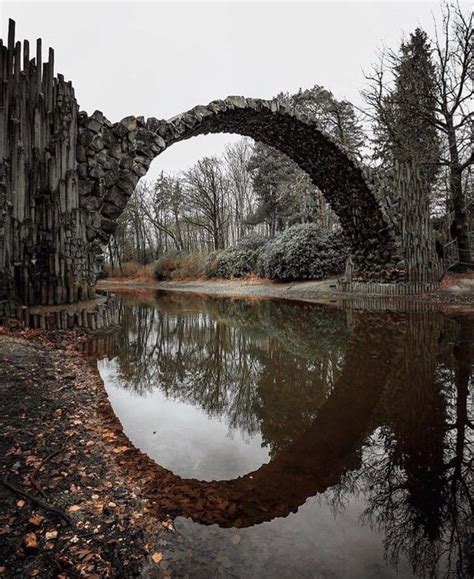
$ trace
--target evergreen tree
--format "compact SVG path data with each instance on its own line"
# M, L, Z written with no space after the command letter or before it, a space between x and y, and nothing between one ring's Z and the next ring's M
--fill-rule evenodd
M435 67L432 61L430 44L426 33L418 27L408 40L402 43L399 55L394 64L394 88L386 97L385 105L386 109L383 124L387 125L378 132L386 138L385 150L390 163L397 161L401 163L413 162L420 167L420 173L426 184L427 194L435 183L440 153L440 140L435 126L436 90L436 78Z
M473 57L472 42L473 38L472 13L466 13L457 5L453 6L446 4L443 8L442 32L433 40L434 48L432 52L426 32L416 29L407 42L402 44L398 55L386 50L379 66L367 78L371 83L363 94L372 111L371 117L375 119L374 131L376 139L376 158L389 169L397 159L402 162L412 160L419 165L432 201L437 188L444 192L442 199L447 201L446 210L450 236L457 241L460 259L459 269L472 268L469 213L470 193L469 173L474 162L472 139ZM386 82L386 72L392 74L394 82Z

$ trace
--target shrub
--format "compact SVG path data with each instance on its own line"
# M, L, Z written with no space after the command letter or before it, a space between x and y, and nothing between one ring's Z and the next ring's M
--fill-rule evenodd
M177 256L166 256L160 258L155 262L154 271L154 276L157 281L161 281L171 279L171 274L177 269L179 257Z
M172 279L193 279L201 277L203 273L205 257L200 253L191 253L180 257L179 260L178 266L172 274Z
M221 252L213 251L208 256L205 262L204 267L204 276L210 278L214 277L218 277L217 272L219 260L219 256Z
M237 242L236 247L238 247L255 250L259 250L268 242L268 238L264 236L257 234L250 234L243 237Z
M207 258L204 269L204 274L208 277L219 277L224 278L239 277L243 277L255 272L260 252L267 240L263 237L254 235L243 238L234 246L218 252L212 252Z
M308 280L317 280L343 271L348 252L346 243L341 233L328 233L315 224L298 224L287 229L275 237L272 242L267 244L260 254L257 265L257 273L268 278L281 281Z
M157 260L154 267L154 276L157 281L184 279L194 279L202 276L204 267L204 258L202 254L198 253L192 253L185 255L165 256Z

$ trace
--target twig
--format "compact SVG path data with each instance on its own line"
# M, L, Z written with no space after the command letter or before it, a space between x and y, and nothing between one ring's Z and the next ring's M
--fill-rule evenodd
M56 556L54 556L50 554L46 554L47 559L48 559L53 566L57 569L62 572L68 573L75 577L80 577L80 574L73 570L71 564L66 564L62 561L57 559Z
M45 510L55 514L61 518L69 525L73 526L72 520L62 511L56 507L48 504L41 499L30 494L13 484L8 481L8 472L2 480L3 485L13 492L14 492L28 499L39 506Z
M64 450L69 440L72 436L71 434L66 437L66 438L58 449L54 451L42 460L42 462L33 470L33 474L29 476L35 476L38 471L42 468L51 460L60 453Z
M33 475L29 475L28 478L30 482L41 495L45 498L46 498L46 495L39 484L34 478Z
M47 456L35 470L34 472L36 472L40 469L44 467L45 465L62 451L65 446L67 439L61 446L61 447L53 452Z

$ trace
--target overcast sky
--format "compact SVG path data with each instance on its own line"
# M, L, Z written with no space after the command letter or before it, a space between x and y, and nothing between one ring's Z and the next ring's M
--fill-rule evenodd
M2 38L6 38L8 18L16 19L18 39L43 37L44 53L47 46L55 48L56 71L73 81L80 108L90 113L97 109L102 110L110 120L116 121L130 114L168 118L201 104L230 95L270 98L281 91L294 92L320 83L337 96L361 105L359 90L364 86L363 70L369 70L383 44L397 48L403 33L407 34L420 24L429 32L433 32L433 16L440 18L439 3L403 1L343 2L179 2L72 2L28 2L0 0ZM175 171L186 168L203 155L219 154L231 138L227 135L209 135L177 144L154 161L152 168L153 175L162 169Z

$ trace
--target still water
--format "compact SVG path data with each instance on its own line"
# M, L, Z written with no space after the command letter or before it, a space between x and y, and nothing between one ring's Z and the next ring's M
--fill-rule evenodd
M95 342L99 370L114 410L133 444L181 479L197 479L190 482L205 497L217 494L222 513L216 513L204 505L191 517L177 516L173 537L162 548L175 574L196 577L361 577L472 576L473 427L471 366L473 319L465 316L447 317L438 312L411 313L355 312L314 305L277 301L222 300L172 293L158 293L144 297L121 296L124 302L123 324L119 332Z

